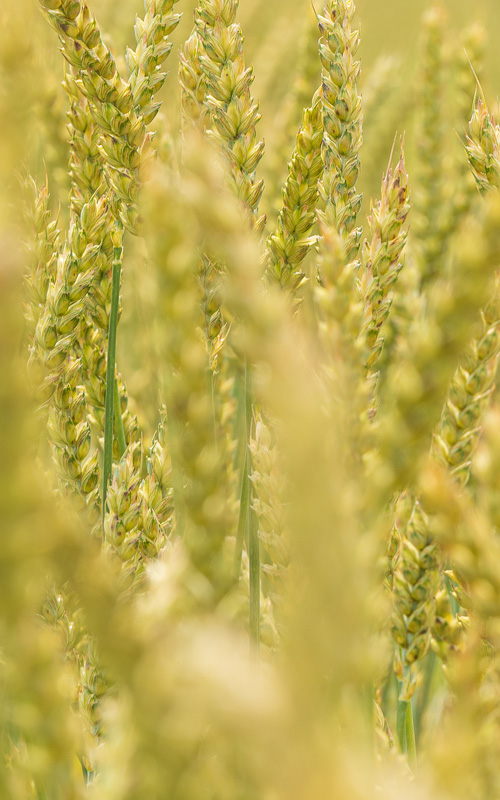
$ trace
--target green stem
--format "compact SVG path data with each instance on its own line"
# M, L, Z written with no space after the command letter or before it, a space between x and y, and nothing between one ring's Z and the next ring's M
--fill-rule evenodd
M411 700L404 700L398 699L397 704L397 732L401 750L402 752L407 754L408 764L413 773L416 774L417 762L415 735L412 704ZM398 681L399 694L402 691L403 684ZM405 672L409 668L405 667Z
M121 410L118 382L117 378L115 376L114 385L114 418L115 434L118 446L119 457L122 457L126 449L127 445Z
M239 513L235 548L234 569L234 573L235 581L238 581L240 575L243 544L248 518L249 495L248 494L249 483L248 478L248 464L247 451L245 450L243 457L243 462L241 468L240 494Z
M449 596L451 607L452 613L456 616L460 611L460 606L452 592L453 586L452 582L449 577L445 574L445 585Z
M237 444L235 450L233 465L236 470L241 469L243 464L248 440L247 436L246 409L247 404L245 393L245 378L238 368L235 373L235 381L234 396L236 403L236 412L233 430L235 439Z
M237 465L240 469L240 497L238 523L235 548L234 569L235 581L239 580L240 575L243 544L248 527L249 492L250 482L249 444L251 427L251 404L248 389L247 363L244 363L243 381L237 377L237 448Z
M118 318L122 256L122 225L117 220L113 234L113 242L114 246L112 272L112 289L108 336L108 346L106 372L105 410L104 439L103 482L102 489L102 513L104 521L106 503L107 489L111 473L113 449L114 388L115 378L116 345Z
M425 667L423 683L419 692L419 701L415 710L415 738L419 742L421 733L424 715L429 701L434 672L437 662L437 657L431 649L427 656Z
M397 702L397 722L396 726L397 730L397 734L400 747L402 753L406 752L405 724L406 713L406 709L407 701L403 701L398 699Z
M416 774L417 765L415 736L413 720L412 706L411 701L406 702L405 727L405 747L408 757L408 764L413 773Z

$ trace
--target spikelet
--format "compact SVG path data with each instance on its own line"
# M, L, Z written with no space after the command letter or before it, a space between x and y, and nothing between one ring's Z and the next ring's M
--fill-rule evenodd
M141 448L139 443L129 445L120 461L115 465L107 495L107 508L104 520L104 535L105 547L118 556L121 563L121 573L126 587L132 583L137 588L144 579L145 566L148 561L156 558L165 541L164 529L154 509L153 499L157 500L153 493L155 483L152 470L144 480L141 476Z
M287 596L287 590L289 578L289 539L286 528L286 512L284 478L276 443L272 444L273 434L270 423L259 417L256 422L254 435L250 442L252 465L251 479L253 488L252 506L258 521L258 535L263 554L261 567L272 606L273 616L280 632L283 627L283 612L282 608L283 598Z
M466 610L469 619L463 618L458 620L469 626L471 621L479 627L485 640L497 651L500 645L500 583L499 579L500 547L497 536L484 510L475 502L467 488L462 486L437 462L429 462L422 474L421 484L422 496L432 515L431 529L434 537L449 560L450 568L447 572L452 582L452 592L459 605Z
M167 39L177 26L181 18L179 14L174 13L174 7L179 0L144 0L145 15L143 19L136 18L135 35L137 45L135 50L127 49L126 59L130 74L129 83L132 96L133 106L138 116L142 117L146 125L152 122L156 116L161 104L153 102L155 94L161 89L166 78L166 73L162 72L161 68L172 48L172 43Z
M164 405L160 410L160 422L155 432L151 446L149 450L147 462L147 476L143 483L141 491L148 507L152 510L168 536L172 523L173 504L172 469L169 443L167 437L167 426L166 409Z
M377 752L379 756L388 754L395 749L395 741L390 727L388 721L383 712L380 698L374 700L374 720Z
M443 585L436 593L436 604L435 617L432 625L431 632L432 637L431 646L436 655L445 663L449 662L451 654L460 650L464 636L464 625L461 619L453 612L450 595L447 586Z
M466 483L469 477L471 460L478 441L484 416L494 389L500 351L500 298L498 284L494 296L481 315L481 331L473 341L467 354L453 378L437 432L434 437L432 450L435 456L449 467L451 475L461 483Z
M66 661L71 665L73 673L75 700L84 723L85 734L82 738L82 749L78 754L83 768L87 774L87 781L91 782L95 769L95 753L103 733L103 724L101 704L102 698L109 692L110 684L97 660L94 644L86 629L82 616L82 612L71 593L59 591L52 585L48 590L41 611L42 616L47 625L56 631L60 639L62 652Z
M389 316L384 327L384 345L379 358L377 382L377 389L379 393L384 393L384 385L387 378L387 373L401 349L401 342L405 340L416 319L420 319L425 315L426 301L426 293L420 289L420 274L416 257L412 244L412 239L410 233L404 249L404 267L399 274L394 293Z
M428 518L420 503L415 501L401 545L401 555L394 579L394 589L395 603L392 621L392 634L395 641L401 649L401 658L403 667L410 667L424 656L428 650L431 642L430 630L435 618L435 597L439 582L438 570L439 558L437 545L430 531ZM403 685L400 694L400 699L409 700L415 688L415 680L412 672L406 669L401 677Z
M75 237L72 250L65 248L58 261L56 277L49 285L45 306L38 320L35 332L34 345L30 358L30 364L37 387L36 394L43 407L48 407L48 429L57 469L64 486L83 499L94 522L98 503L97 487L98 479L98 467L97 452L91 449L90 429L86 417L86 406L81 361L73 355L77 339L80 318L84 312L85 306L84 298L94 274L96 247L91 244L80 247Z
M318 197L318 181L323 171L323 164L321 155L322 133L322 108L320 96L315 95L313 105L304 111L302 126L297 135L296 146L288 170L288 177L283 190L283 206L280 211L275 232L268 238L267 276L294 295L306 279L300 267L315 240L312 234Z
M321 35L320 53L323 70L322 97L324 134L323 141L324 176L320 184L320 192L327 211L319 217L321 234L326 226L332 226L340 236L346 263L357 257L362 230L355 225L361 202L361 196L357 194L356 183L360 168L359 152L362 141L362 121L361 98L358 89L360 65L355 59L359 43L359 32L351 27L355 9L354 0L329 0L325 5L323 16L318 17Z
M470 120L466 137L466 149L469 166L475 179L477 187L482 194L500 185L500 129L493 116L489 111L483 97L479 96Z
M268 148L266 162L263 166L266 171L266 192L263 199L271 211L278 215L282 206L282 194L290 159L290 152L294 150L298 129L302 125L305 110L313 105L311 98L313 98L319 83L321 63L319 59L318 36L318 26L315 12L312 7L304 22L298 47L296 73L291 91L287 93L275 115L271 144Z
M256 126L260 118L258 107L251 94L251 86L254 80L252 67L246 68L243 53L243 38L240 26L235 23L237 4L234 0L202 0L195 14L196 28L200 38L203 50L200 60L206 83L206 102L210 116L210 132L212 137L221 147L228 161L232 185L236 194L249 209L254 217L257 230L261 231L265 223L265 218L257 218L259 202L263 189L263 181L256 179L255 172L264 151L264 142L257 140Z
M207 379L209 390L212 415L213 436L219 460L223 464L226 480L235 490L237 480L234 465L235 442L233 429L235 424L236 406L234 398L235 370L234 355L228 345L230 330L230 325L224 315L222 308L222 288L225 270L223 262L204 254L201 261L201 272L199 279L202 293L201 298L201 306L204 317L203 331L208 357L208 368ZM229 496L226 500L228 514L231 514L233 529L237 526L237 511Z
M173 524L173 500L172 471L169 446L166 440L166 413L163 407L162 417L148 452L144 453L141 442L130 441L123 455L115 454L113 459L114 463L110 484L107 493L107 504L104 519L104 549L117 557L120 568L123 589L137 589L145 583L147 565L157 559L167 539L171 535Z
M388 539L386 554L386 562L385 585L388 590L392 591L394 584L394 578L401 556L401 543L412 512L414 501L410 491L406 490L396 497L394 503L393 524L391 532Z
M102 438L104 430L105 402L106 372L106 358L104 354L107 348L107 336L106 319L108 315L100 314L101 325L96 324L96 319L82 320L79 347L84 377L89 421L98 438ZM126 443L137 442L140 438L140 431L136 417L131 414L128 405L128 394L122 380L121 375L117 372L117 381L120 407ZM115 440L114 447L118 445Z
M368 222L371 238L365 241L362 263L361 289L365 298L366 308L366 316L363 333L366 338L366 345L369 353L366 365L371 372L379 357L384 344L381 329L390 312L395 286L403 264L402 255L406 242L407 234L402 231L410 207L408 197L408 178L405 168L403 151L394 172L389 167L382 181L381 198L375 206L372 204Z
M77 217L81 214L84 204L90 202L94 196L101 197L106 190L103 159L99 150L99 130L91 114L88 101L80 92L77 85L78 75L75 69L67 63L65 80L63 84L70 102L70 109L68 113L68 129L70 140L70 165L71 187L70 203L72 214Z
M39 188L33 178L27 180L27 193L29 198L25 208L29 230L29 238L27 242L28 260L28 270L25 276L27 295L27 301L25 309L25 315L27 326L28 347L33 347L33 338L40 315L44 308L50 283L55 277L57 260L60 249L60 234L57 219L52 219L49 204L50 199L47 184Z
M208 255L203 255L202 260L199 279L202 292L202 306L205 322L203 329L209 355L210 366L213 372L217 371L218 362L228 334L228 324L224 319L221 307L221 284L224 267L222 263L215 262Z
M192 126L198 126L202 131L207 126L209 112L205 104L206 88L206 82L200 59L200 55L203 51L202 41L199 34L195 28L184 44L179 55L179 69L178 73L181 92L181 106L183 131Z

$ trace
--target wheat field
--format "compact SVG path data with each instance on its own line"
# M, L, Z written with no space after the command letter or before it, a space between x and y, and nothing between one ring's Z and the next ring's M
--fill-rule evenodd
M496 382L500 348L500 141L495 31L500 15L494 1L404 3L399 0L288 0L19 0L0 9L0 533L0 800L14 800L335 800L339 799L494 800L500 797L500 402Z

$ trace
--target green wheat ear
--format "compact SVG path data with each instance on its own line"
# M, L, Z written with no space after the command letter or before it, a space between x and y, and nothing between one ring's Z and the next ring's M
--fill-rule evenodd
M61 233L59 229L57 220L52 218L49 205L50 198L47 184L39 188L33 178L29 178L26 185L27 200L25 211L29 228L30 239L26 242L30 261L25 278L27 293L27 301L25 309L25 316L27 325L28 345L33 348L33 340L39 317L45 304L50 283L55 277L57 261L60 250L60 241Z
M264 589L269 596L273 615L278 631L282 630L284 625L283 602L288 593L290 550L289 534L287 530L284 469L281 462L277 444L273 440L273 431L270 422L259 418L256 423L255 432L250 444L253 471L251 477L254 490L253 506L258 522L258 535L263 552L262 565L263 579L265 583Z
M479 191L483 194L489 190L498 187L500 183L500 129L485 103L484 97L478 96L472 116L469 122L466 138L466 149L469 166L474 177Z
M288 167L288 176L283 191L283 206L280 211L275 232L268 238L267 276L294 295L306 279L301 269L301 265L316 240L312 235L319 195L318 188L318 181L323 172L323 165L321 149L323 136L322 123L322 107L320 94L316 93L312 107L304 111L302 126L297 135L296 146Z
M408 178L406 171L403 150L394 171L389 167L382 181L381 198L375 205L372 201L370 214L367 221L371 237L365 241L362 257L361 289L365 298L366 308L363 335L364 333L368 353L366 367L371 373L379 358L383 347L383 326L389 316L399 274L403 266L403 253L408 235L403 229L410 208Z
M200 60L200 56L203 51L202 41L199 34L195 28L179 53L179 67L178 74L181 91L182 124L184 129L192 125L198 126L202 129L206 127L208 110L204 102L206 94L206 79Z
M228 162L231 184L235 193L249 209L255 219L258 230L262 230L266 219L257 217L259 204L263 189L263 180L256 179L256 170L264 151L264 142L257 139L257 124L260 119L258 106L251 93L254 76L252 67L246 68L243 51L243 36L240 26L235 22L238 3L234 0L201 0L195 14L195 29L199 37L200 48L199 61L203 72L206 95L204 99L210 120L208 127L209 134L222 149Z
M358 84L361 63L355 60L359 44L359 32L351 27L356 7L352 0L331 0L325 4L323 15L318 17L321 36L320 45L320 55L323 68L322 85L323 125L324 129L323 146L324 173L320 185L321 196L326 206L325 215L320 218L320 224L332 226L340 236L347 262L356 258L360 245L361 229L356 226L362 198L357 192L356 185L360 169L359 153L362 142L362 104Z
M130 74L129 81L134 109L147 126L155 119L161 105L161 102L154 102L155 96L162 87L167 75L161 68L168 57L173 46L169 38L176 28L180 21L181 15L174 13L174 7L179 0L156 0L152 2L144 1L145 15L143 19L136 18L135 33L137 46L135 50L127 49L126 59Z

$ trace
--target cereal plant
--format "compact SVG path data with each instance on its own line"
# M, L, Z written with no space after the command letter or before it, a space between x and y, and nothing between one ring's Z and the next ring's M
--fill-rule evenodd
M405 798L494 800L500 796L500 403L495 383L500 347L500 129L484 81L485 32L473 19L459 32L437 3L423 15L411 86L403 85L396 55L384 51L366 72L360 58L362 13L351 0L265 4L234 0L133 0L120 5L96 0L21 0L0 10L0 175L1 545L0 552L0 798L7 800L237 800ZM255 67L247 51L245 25L254 35Z

